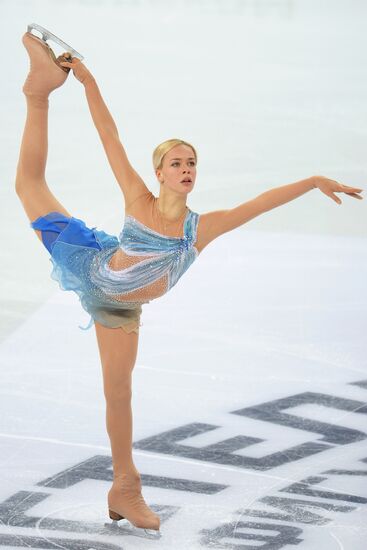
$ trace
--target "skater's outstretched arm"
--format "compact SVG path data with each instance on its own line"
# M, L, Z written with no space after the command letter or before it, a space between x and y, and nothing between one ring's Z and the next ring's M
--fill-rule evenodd
M96 81L94 77L83 63L78 58L72 58L72 63L66 62L60 63L66 67L70 67L73 71L74 75L84 86L87 99L91 115L105 151L111 168L122 191L125 199L125 208L139 196L148 190L143 180L131 165L119 137L118 129L103 99Z
M236 228L244 224L259 215L263 213L288 202L315 188L319 188L322 192L340 204L341 200L333 193L338 192L343 192L355 198L363 199L359 194L363 189L347 186L322 176L314 176L286 185L270 189L251 200L231 209L214 211L201 215L200 226L200 231L204 246L220 235Z

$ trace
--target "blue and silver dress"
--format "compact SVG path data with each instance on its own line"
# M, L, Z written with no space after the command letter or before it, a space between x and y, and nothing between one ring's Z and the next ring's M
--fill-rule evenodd
M84 330L89 329L95 320L106 326L113 328L119 325L119 315L132 316L141 310L142 305L170 290L195 260L199 253L195 246L199 214L188 209L183 225L183 237L166 236L152 229L130 214L126 214L123 228L118 238L94 227L88 228L83 220L73 217L68 217L58 212L52 212L38 218L30 224L32 228L42 230L42 239L51 256L52 268L51 277L58 282L61 290L72 290L78 294L82 307L92 316L86 327L78 327ZM111 268L111 260L120 254L122 259L119 266Z

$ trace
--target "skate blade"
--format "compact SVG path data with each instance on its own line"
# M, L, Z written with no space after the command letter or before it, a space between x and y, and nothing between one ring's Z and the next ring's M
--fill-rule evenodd
M32 23L27 25L27 32L33 34L32 29L36 30L40 32L42 36L42 40L45 42L49 39L61 46L64 50L70 52L72 56L77 58L82 61L85 57L83 56L73 48L48 30L39 25L35 23Z
M124 525L118 524L118 520L114 520L110 523L105 523L104 526L114 534L125 535L129 535L145 539L156 540L161 538L162 534L160 530L149 529L139 528L136 527L128 521Z

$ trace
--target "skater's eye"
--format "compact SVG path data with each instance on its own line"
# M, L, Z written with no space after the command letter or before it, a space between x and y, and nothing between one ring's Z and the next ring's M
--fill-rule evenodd
M195 162L194 161L190 161L190 164L195 165ZM172 164L173 167L175 164L179 164L177 161L173 163Z

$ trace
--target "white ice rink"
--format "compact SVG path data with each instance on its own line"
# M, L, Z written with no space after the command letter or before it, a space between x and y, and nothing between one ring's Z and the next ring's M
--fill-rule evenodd
M134 460L142 476L144 499L161 516L161 539L151 540L121 521L116 529L107 514L107 493L112 477L101 370L94 330L80 331L90 319L73 293L62 292L51 278L49 255L34 234L13 188L25 111L21 89L29 62L20 40L28 22L37 22L66 40L85 56L118 126L131 161L155 195L159 192L150 159L156 144L175 136L195 144L199 156L197 181L187 204L197 213L232 207L270 189L317 173L366 190L366 4L361 1L166 1L0 2L2 63L0 215L3 241L0 269L0 548L95 550L172 550L239 549L365 550L367 543L367 342L367 240L366 203L341 194L341 207L316 189L211 242L171 292L143 307L138 356L133 375ZM82 88L71 73L65 86L51 96L47 179L53 192L70 211L90 225L117 235L123 225L124 203L91 120Z

